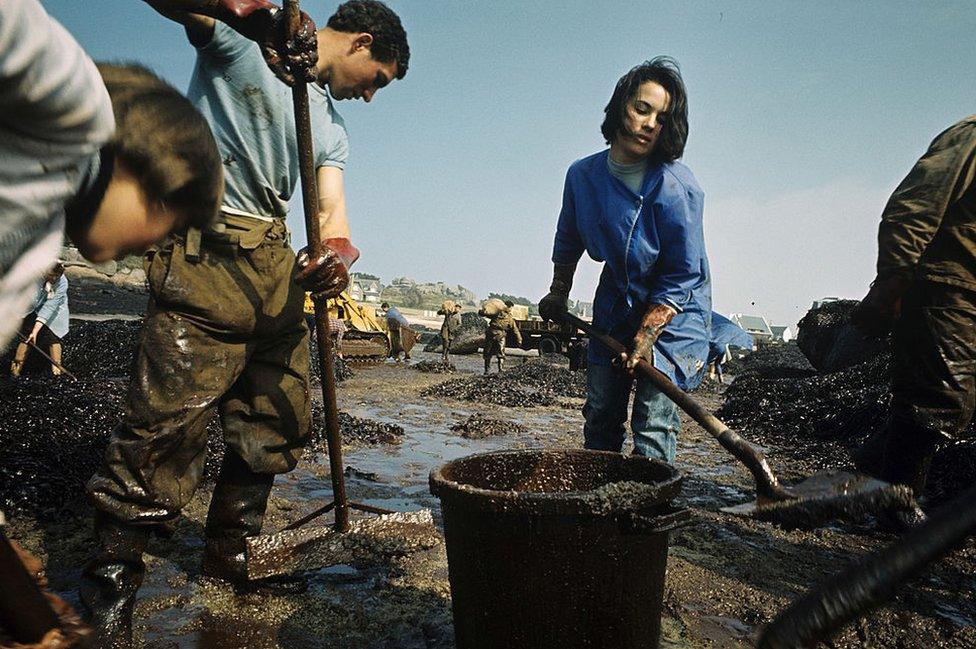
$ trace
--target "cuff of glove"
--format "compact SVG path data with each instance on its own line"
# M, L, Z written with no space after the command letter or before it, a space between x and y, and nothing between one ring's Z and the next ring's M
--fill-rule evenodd
M343 263L348 270L352 265L360 257L360 251L346 238L331 238L324 241L323 245L333 251Z

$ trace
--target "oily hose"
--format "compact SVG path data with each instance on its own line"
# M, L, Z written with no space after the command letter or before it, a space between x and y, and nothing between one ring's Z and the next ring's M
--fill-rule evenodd
M811 647L835 634L840 628L890 599L897 588L918 575L930 564L946 555L976 530L976 485L943 507L926 521L881 551L865 558L851 569L847 569L795 601L775 618L764 631L757 646L761 649L789 649Z

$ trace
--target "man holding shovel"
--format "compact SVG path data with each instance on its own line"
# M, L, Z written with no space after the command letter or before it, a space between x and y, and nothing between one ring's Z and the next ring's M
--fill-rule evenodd
M223 157L226 188L219 224L205 231L188 229L155 254L149 270L150 299L122 424L114 432L102 467L87 486L95 511L100 551L84 572L82 595L107 646L130 646L132 603L145 571L142 556L149 530L170 524L193 494L204 467L207 423L216 411L220 415L227 447L206 521L203 574L246 585L245 539L259 534L274 476L294 469L309 433L308 331L303 318L304 289L318 299L337 295L348 284L348 268L359 255L350 242L343 189L343 171L348 145L343 121L334 111L332 99L371 99L379 89L406 74L409 57L406 35L396 14L376 0L355 0L342 4L321 30L306 15L295 38L287 37L283 10L262 0L145 0L161 13L183 25L198 55L188 95L209 120ZM284 218L300 172L293 107L288 83L308 83L324 255L314 260L290 250ZM303 582L295 579L263 584L279 590L300 590Z
M863 467L888 482L907 485L920 497L926 484L929 466L939 444L956 439L972 419L976 397L976 115L960 121L938 136L891 196L882 216L878 239L877 278L851 318L867 333L883 336L892 333L891 418L885 436L880 468ZM920 509L894 522L901 527L911 526L923 519Z

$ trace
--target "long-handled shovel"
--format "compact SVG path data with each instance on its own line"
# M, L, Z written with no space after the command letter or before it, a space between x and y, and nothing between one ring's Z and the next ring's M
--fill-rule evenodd
M277 534L254 537L247 539L247 556L248 578L254 579L341 563L349 563L365 551L388 556L431 547L439 541L430 511L395 512L347 500L345 491L332 345L326 302L318 299L315 303L315 323L333 497L333 501L289 525ZM292 87L304 212L310 259L316 259L322 254L307 85L299 81ZM284 7L290 35L295 35L300 24L299 0L285 0ZM334 526L303 528L306 523L334 509ZM377 517L349 523L349 509L381 514Z
M637 365L639 371L680 408L690 416L751 472L756 484L757 500L753 503L722 509L727 512L770 521L789 527L811 527L830 520L856 518L865 513L875 513L887 509L910 509L917 506L910 489L902 485L894 485L865 476L841 472L830 474L818 474L788 488L781 485L761 452L674 384L669 378L643 358ZM583 331L590 337L618 355L627 351L624 345L607 335L595 330L591 324L571 314L566 314L566 321Z

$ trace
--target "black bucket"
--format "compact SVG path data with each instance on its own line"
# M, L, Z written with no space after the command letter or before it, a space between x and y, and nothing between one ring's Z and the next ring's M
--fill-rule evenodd
M688 522L689 510L674 510L669 503L680 490L681 477L677 470L662 461L610 452L575 450L528 450L479 454L450 462L430 474L430 491L441 499L448 557L455 633L458 649L492 649L653 648L658 646L669 531Z

